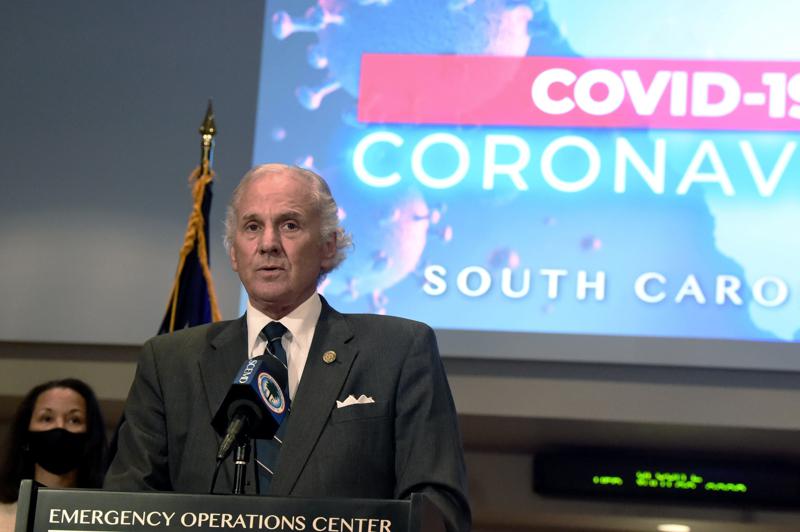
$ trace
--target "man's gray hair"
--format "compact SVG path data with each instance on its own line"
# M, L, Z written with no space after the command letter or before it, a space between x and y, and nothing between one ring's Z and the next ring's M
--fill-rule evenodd
M231 200L227 207L225 221L224 243L226 251L230 251L237 227L237 209L244 191L249 183L255 179L267 174L275 174L288 171L304 180L312 186L311 191L314 202L320 216L321 226L321 242L336 235L336 254L333 259L331 267L321 273L325 275L340 265L346 257L347 251L352 245L352 238L340 224L337 205L326 181L313 171L295 166L273 163L259 165L253 168L245 174L233 192Z

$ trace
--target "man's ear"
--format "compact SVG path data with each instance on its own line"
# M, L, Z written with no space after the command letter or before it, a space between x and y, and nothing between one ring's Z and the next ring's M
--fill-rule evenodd
M238 262L236 258L234 247L232 244L229 248L228 253L229 251L229 257L231 265L233 271L238 273L239 268L238 267Z
M333 232L331 236L322 243L321 248L321 266L324 271L328 271L332 267L337 251L337 233Z

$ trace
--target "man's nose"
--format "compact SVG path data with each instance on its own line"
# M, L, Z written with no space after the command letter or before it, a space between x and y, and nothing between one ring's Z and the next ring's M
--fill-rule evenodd
M55 417L55 428L62 428L60 429L66 428L66 423L65 419L61 417L57 417L56 419Z
M262 232L259 242L259 251L262 253L271 253L280 249L280 241L278 232L275 228L267 227Z

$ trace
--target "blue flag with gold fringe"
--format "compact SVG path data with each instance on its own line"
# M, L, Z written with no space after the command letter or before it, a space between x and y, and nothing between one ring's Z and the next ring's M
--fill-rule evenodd
M208 221L212 198L212 185L214 173L211 169L211 158L213 147L213 137L216 132L210 101L207 112L200 130L203 139L201 165L192 172L189 181L192 186L193 207L190 215L184 240L180 253L178 265L166 311L158 334L168 333L183 328L220 320L221 316L218 306L209 264Z

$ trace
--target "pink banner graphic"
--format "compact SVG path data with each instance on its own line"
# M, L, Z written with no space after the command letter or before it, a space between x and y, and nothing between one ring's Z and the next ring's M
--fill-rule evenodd
M392 54L365 54L362 58L358 108L358 119L364 123L377 123L620 128L738 130L757 131L798 131L800 127L800 62L668 60L654 59L610 59L551 57L516 57Z

